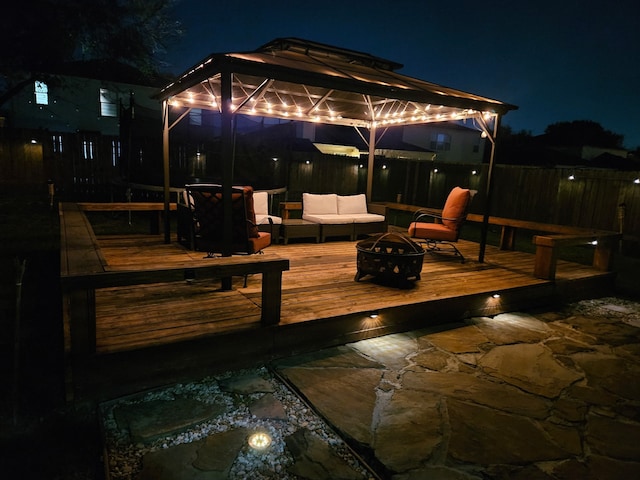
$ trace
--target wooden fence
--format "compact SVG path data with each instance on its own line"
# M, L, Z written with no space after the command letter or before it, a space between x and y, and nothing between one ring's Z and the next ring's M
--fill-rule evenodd
M640 183L635 182L640 176L640 172L599 169L550 168L508 165L496 165L493 178L492 215L532 221L622 232L627 240L638 241L640 237ZM49 135L41 132L37 143L32 143L33 131L0 129L0 183L7 185L39 184L45 192L47 179L52 178L62 199L69 201L125 201L126 185L115 182L122 176L111 157L112 139L86 134L64 134L64 153L57 153ZM278 200L300 201L303 192L347 194L365 192L367 176L367 159L329 155L286 148L278 154L278 162L273 161L272 152L241 149L236 153L235 170L238 181L256 180L255 188L286 187L286 195ZM455 164L382 158L375 159L372 201L397 202L437 208L442 206L449 191L457 185L479 191L471 205L471 213L484 213L486 205L486 189L488 166L484 164ZM146 168L145 183L159 182L160 162L155 158ZM159 193L136 189L133 201L159 201ZM91 140L97 149L89 161L82 156L82 144ZM214 176L219 160L210 152L210 160L202 173ZM187 172L176 163L172 168L172 180L182 178Z

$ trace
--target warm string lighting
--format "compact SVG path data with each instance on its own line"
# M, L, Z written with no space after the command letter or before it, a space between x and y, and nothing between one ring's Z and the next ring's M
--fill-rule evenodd
M369 112L364 110L353 117L346 117L336 109L336 104L331 105L328 100L319 101L307 91L307 97L302 97L302 103L309 102L305 114L305 109L300 103L295 101L297 97L291 94L285 94L275 91L263 92L255 98L248 98L253 94L241 85L246 101L240 97L231 99L231 111L241 111L249 115L289 118L293 116L302 119L306 117L309 121L342 124L366 124L378 126L463 120L481 115L487 120L497 116L491 112L481 112L471 109L464 109L460 110L442 105L435 107L438 112L434 112L431 104L421 105L411 102L387 101L374 109L373 119L369 116ZM209 85L203 86L204 92L200 94L190 90L177 97L172 97L168 104L175 107L192 106L200 104L210 108L218 109L220 104L216 96L211 90ZM244 108L244 102L251 104Z

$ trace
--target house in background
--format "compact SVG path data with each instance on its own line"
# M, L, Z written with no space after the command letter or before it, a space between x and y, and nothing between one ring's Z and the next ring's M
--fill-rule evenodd
M167 79L149 80L133 69L120 65L90 62L80 62L65 65L54 72L35 73L9 96L0 107L1 127L0 173L4 184L43 184L51 179L60 189L87 195L104 193L113 180L128 176L130 171L161 155L161 125L160 104L152 96Z
M119 65L89 62L67 64L53 73L34 74L0 106L0 177L3 184L44 186L51 179L59 193L70 199L123 200L124 193L130 184L162 185L162 124L160 103L154 96L167 79L148 79L135 70ZM287 187L291 179L291 161L295 164L303 159L350 155L356 163L366 165L368 133L353 128L264 118L239 116L236 120L236 174L239 181L252 181L259 188ZM381 129L375 154L379 165L414 172L427 169L434 161L452 163L482 163L485 141L479 130L463 125L444 122L440 123ZM221 132L219 113L194 108L185 112L188 121L177 123L171 133L171 178L174 186L201 179L214 180L219 178L220 168L218 142ZM354 183L342 187L360 189L363 178L361 172L354 177ZM329 159L327 169L343 168ZM277 165L272 164L274 158L285 160ZM318 165L313 176L320 176ZM323 189L336 187L328 184Z

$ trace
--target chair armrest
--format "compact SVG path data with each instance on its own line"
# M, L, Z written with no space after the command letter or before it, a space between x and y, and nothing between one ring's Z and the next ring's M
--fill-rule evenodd
M421 209L414 212L412 223L415 222L420 222L431 219L442 219L441 214L436 211L432 210L427 210Z
M368 211L370 213L378 214L387 217L387 209L386 205L374 203L371 203L367 205Z

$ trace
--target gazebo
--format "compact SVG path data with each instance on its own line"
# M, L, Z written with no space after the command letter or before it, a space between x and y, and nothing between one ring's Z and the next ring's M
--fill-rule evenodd
M397 73L401 64L365 53L296 38L278 38L250 52L212 54L185 72L159 92L158 97L162 102L163 128L163 151L165 214L169 213L170 174L169 169L169 131L194 108L218 111L222 119L222 175L224 194L230 198L233 181L233 139L234 116L240 114L356 127L369 148L366 194L370 200L373 186L373 166L376 141L384 130L393 126L469 120L492 144L486 189L486 207L479 261L483 261L490 201L496 137L501 117L517 107L500 101L453 89ZM181 114L172 123L168 111L173 107L181 108ZM165 221L165 241L169 244L169 224ZM230 215L224 215L230 220L225 232L231 235Z

